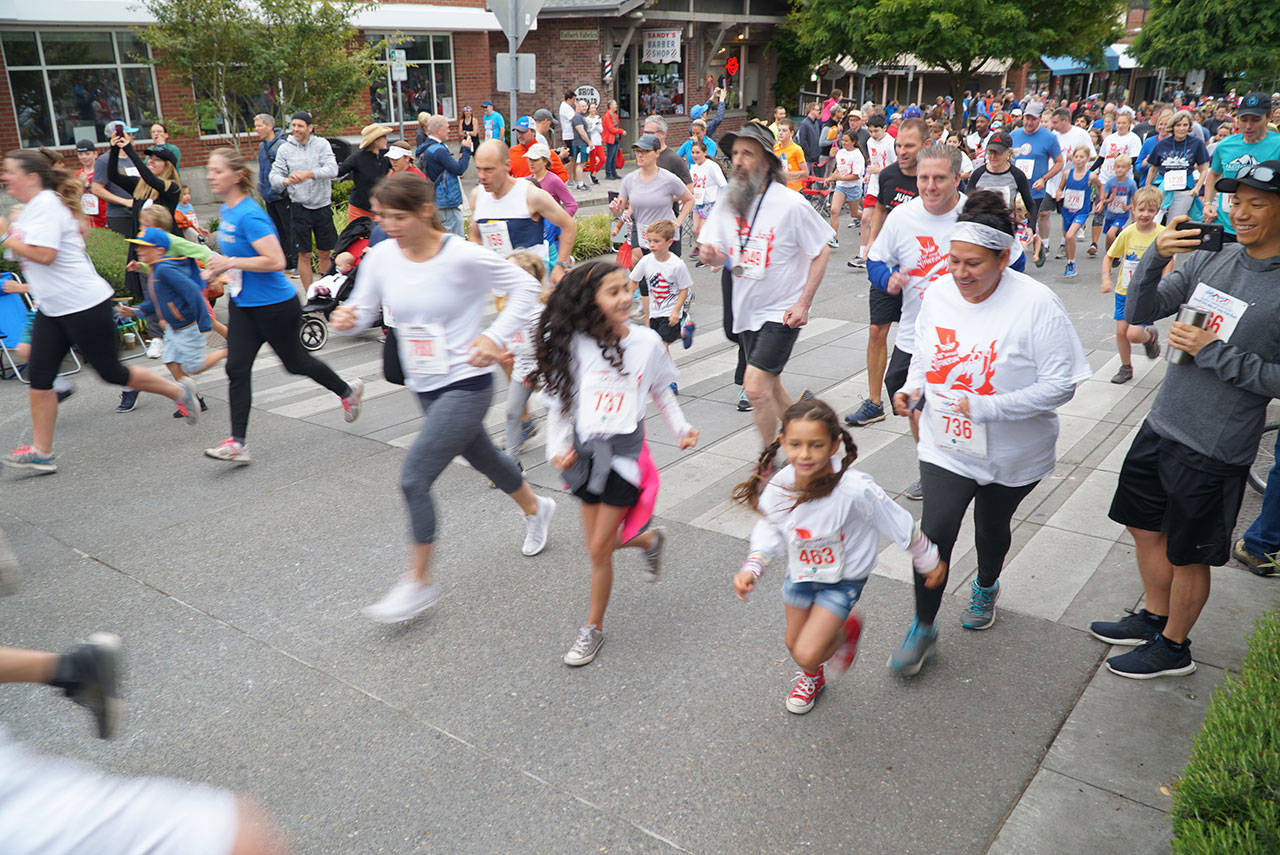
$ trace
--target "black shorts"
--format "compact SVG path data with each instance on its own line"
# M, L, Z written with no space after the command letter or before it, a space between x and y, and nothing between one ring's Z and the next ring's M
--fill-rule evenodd
M649 321L649 325L651 329L658 333L663 342L670 345L681 338L680 324L672 325L669 321L669 317L664 316L662 317L651 317Z
M872 286L869 293L870 317L869 324L874 325L887 325L899 321L901 317L902 305L902 293L892 294Z
M887 367L884 379L884 387L890 400L905 384L907 377L912 355L894 346Z
M290 209L294 243L298 253L308 253L312 252L312 238L314 234L315 251L330 251L335 247L337 240L337 233L333 223L332 209L330 204L318 209L310 209L294 202Z
M1230 558L1231 539L1246 483L1248 468L1226 464L1203 455L1176 441L1160 436L1144 422L1124 460L1108 516L1115 522L1143 530L1165 533L1167 537L1166 556L1174 566L1198 564L1224 566Z
M774 375L780 375L784 369L799 334L799 327L793 328L777 322L765 322L760 330L745 330L738 333L740 345L746 355L747 364Z
M1052 213L1058 211L1060 208L1059 204L1055 198L1047 193L1042 199L1038 207L1039 213Z
M638 502L640 495L640 489L620 476L616 471L610 471L603 491L598 494L591 492L585 484L572 492L585 504L604 504L612 507L625 508L630 508Z
M1028 224L1033 234L1038 233L1038 216L1041 209L1045 204L1048 198L1047 194L1037 199L1034 197L1031 198L1031 210L1028 211ZM1046 210L1053 210L1051 207Z
M73 345L104 381L121 386L128 384L129 370L118 361L118 339L110 298L99 304L81 311L51 318L38 310L32 325L31 350L28 362L28 378L32 389L40 391L49 390L63 360Z

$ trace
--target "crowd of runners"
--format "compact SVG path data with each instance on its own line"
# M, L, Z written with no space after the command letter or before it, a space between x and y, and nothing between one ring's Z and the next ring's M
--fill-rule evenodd
M725 335L737 345L741 409L751 410L761 449L732 496L759 514L744 562L726 570L736 595L746 601L771 563L780 566L787 647L799 669L785 699L792 714L811 710L829 675L851 667L863 627L857 604L885 537L912 556L916 609L887 665L904 679L921 671L938 646L947 572L963 519L972 504L978 569L956 621L968 631L992 628L1016 508L1055 467L1059 409L1093 373L1060 298L1034 275L1057 249L1069 278L1079 273L1078 239L1098 258L1098 287L1114 294L1121 383L1131 378L1130 345L1161 353L1156 321L1176 315L1165 341L1176 355L1121 469L1109 515L1132 533L1146 597L1143 610L1089 627L1099 640L1135 648L1106 660L1111 672L1138 680L1193 672L1189 635L1209 595L1209 567L1276 552L1278 496L1269 495L1251 544L1230 541L1269 400L1280 393L1280 134L1267 126L1272 99L1252 93L1230 104L1211 134L1191 110L972 98L923 110L847 109L838 96L811 104L797 129L783 110L772 125L753 120L712 140L701 119L680 151L667 146L667 123L653 115L631 146L638 167L624 178L612 212L630 225L635 261L572 261L577 226L559 189L583 182L546 181L557 163L530 116L513 123L520 151L495 138L469 144L479 183L469 198L470 225L456 221L456 172L390 168L362 196L373 222L358 264L357 284L328 318L339 335L382 327L385 377L416 395L423 419L400 474L411 538L404 573L364 614L386 624L412 620L440 600L431 564L439 538L432 485L459 456L517 504L525 527L520 553L533 558L546 548L558 502L535 492L522 473L521 446L530 434L529 404L546 406L546 456L580 504L588 580L585 617L562 660L580 668L601 655L617 549L640 549L649 580L661 579L672 543L652 518L659 484L643 426L652 401L682 450L696 447L700 433L682 412L671 346L692 336L690 262L720 271ZM194 424L205 405L191 377L226 359L231 434L207 456L246 465L253 359L268 342L286 367L333 392L349 422L361 416L363 381L341 378L299 345L300 300L284 271L287 253L242 156L227 147L211 153L206 176L221 205L217 252L184 250L163 221L133 237L142 301L124 311L159 316L170 379L118 362L112 290L94 271L86 253L79 181L39 152L9 152L2 179L22 209L0 223L0 245L18 260L34 309L28 355L32 441L3 457L9 467L54 473L55 375L73 346L105 381L174 399L178 414ZM784 373L834 253L846 204L860 233L841 275L869 281L868 398L844 418L807 390L793 397ZM101 736L110 734L119 640L104 636L63 656L0 648L0 679L53 684L95 711ZM915 438L919 471L906 496L923 502L919 523L857 467L856 429L888 418L891 410ZM224 793L156 787L134 817L141 823L168 799L225 831L204 852L269 852L278 844L250 808ZM504 449L493 443L483 424L498 379L509 383ZM226 351L208 351L211 286L228 296ZM577 112L567 115L576 164L588 158ZM31 775L31 787L80 780L62 768ZM0 772L26 762L19 748L0 741ZM813 186L831 188L828 218L811 204ZM680 247L680 225L693 216L696 245ZM0 833L23 826L0 805ZM428 119L424 153L444 129ZM0 553L0 581L13 566Z

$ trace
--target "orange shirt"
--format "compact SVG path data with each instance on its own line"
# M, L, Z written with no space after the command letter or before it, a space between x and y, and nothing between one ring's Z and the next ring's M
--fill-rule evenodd
M532 174L525 156L526 149L523 145L517 144L509 149L509 164L511 177L528 177ZM568 174L554 149L550 154L550 162L548 166L549 171L557 175L563 181L568 182Z
M784 170L788 172L807 172L806 162L803 149L793 141L785 146L780 143L775 144L774 152L782 161ZM788 180L787 185L790 189L799 191L803 188L802 179Z

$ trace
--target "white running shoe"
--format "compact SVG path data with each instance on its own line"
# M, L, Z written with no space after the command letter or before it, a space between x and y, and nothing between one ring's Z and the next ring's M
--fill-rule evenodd
M666 538L665 527L656 527L652 529L654 536L653 546L643 550L646 566L643 573L648 582L657 582L661 576L663 551L665 546Z
M163 340L160 338L154 338L150 340L146 350L146 356L151 359L160 359L163 353Z
M362 609L362 614L369 619L381 623L396 623L410 620L435 604L439 598L439 589L437 584L424 584L416 580L401 579L377 602Z
M198 393L198 388L194 379L189 376L185 376L177 381L183 388L185 393L183 399L178 402L178 411L184 417L188 424L195 424L199 421L201 410L201 403Z
M351 393L346 397L342 398L341 402L344 410L344 418L347 423L353 422L359 417L361 410L361 403L364 387L364 381L359 378L353 378L347 381Z
M563 662L572 667L578 667L588 664L593 661L604 643L603 631L591 625L586 625L580 628L573 644L563 657Z
M556 504L554 500L548 497L536 497L540 508L535 515L525 515L526 527L526 536L522 548L523 556L533 556L539 554L545 547L548 538L550 521L556 509Z
M227 438L216 446L205 450L205 455L213 459L236 463L246 464L252 461L246 446L232 438Z

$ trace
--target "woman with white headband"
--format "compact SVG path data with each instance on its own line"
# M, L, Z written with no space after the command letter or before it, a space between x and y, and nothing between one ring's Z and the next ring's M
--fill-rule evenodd
M914 351L904 388L893 397L895 411L919 421L918 453L924 496L921 527L948 564L965 512L973 502L978 571L961 625L972 630L987 629L994 623L1000 573L1011 542L1011 517L1021 501L1054 469L1058 421L1055 410L1072 398L1076 385L1093 373L1060 299L1046 286L1008 266L1015 243L1015 228L1003 198L991 191L979 191L970 196L950 233L949 273L932 284L917 316ZM916 619L889 664L905 675L916 674L937 643L935 621L946 586L915 585Z

